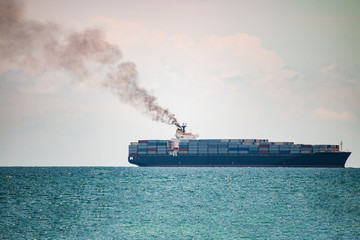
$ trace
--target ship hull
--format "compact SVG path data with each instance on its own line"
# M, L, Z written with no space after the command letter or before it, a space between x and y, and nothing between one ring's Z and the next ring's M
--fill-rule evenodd
M327 168L344 168L346 161L351 153L349 152L322 152L324 153L302 154L261 154L227 155L180 155L176 156L166 155L159 155L153 156L149 155L143 156L129 157L129 162L141 167L280 167Z

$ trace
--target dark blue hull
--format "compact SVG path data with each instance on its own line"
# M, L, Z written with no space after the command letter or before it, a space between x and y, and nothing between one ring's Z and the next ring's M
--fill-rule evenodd
M343 168L345 167L345 163L351 153L349 152L322 152L324 153L302 154L259 154L237 155L212 155L214 156L206 155L180 155L176 156L164 155L148 155L132 157L129 157L129 162L138 166L145 167L156 167L154 166L163 167L318 167Z

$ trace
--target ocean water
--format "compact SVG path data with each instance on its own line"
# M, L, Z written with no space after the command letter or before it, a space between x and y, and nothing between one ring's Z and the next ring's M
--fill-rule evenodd
M316 169L284 168L133 168L112 167L108 168L86 167L69 168L65 167L0 168L0 239L240 239L244 238L255 239L360 239L360 169Z

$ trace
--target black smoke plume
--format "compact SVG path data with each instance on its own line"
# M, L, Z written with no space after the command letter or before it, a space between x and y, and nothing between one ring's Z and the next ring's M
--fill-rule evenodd
M131 62L121 62L122 54L118 46L111 44L106 40L103 32L96 28L89 28L82 31L70 31L55 23L44 23L26 18L24 5L21 1L13 0L0 0L0 73L1 73L15 66L29 72L34 71L39 71L51 69L63 69L69 72L80 80L86 81L88 75L90 74L88 65L94 63L100 65L109 72L102 82L102 86L110 89L120 100L133 106L152 118L153 120L177 126L180 126L174 115L167 109L162 108L157 102L156 97L151 95L147 90L139 86L137 79L138 75L135 64Z

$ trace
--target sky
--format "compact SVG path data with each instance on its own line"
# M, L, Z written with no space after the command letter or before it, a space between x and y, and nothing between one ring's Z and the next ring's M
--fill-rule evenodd
M24 9L24 20L43 26L53 26L60 42L64 38L59 35L94 29L100 30L107 45L121 50L122 57L111 59L109 66L97 59L82 59L86 66L86 74L80 71L76 64L65 67L54 60L50 62L35 51L49 35L37 36L35 41L27 43L16 49L16 58L8 57L9 48L0 45L0 166L131 166L127 161L128 143L142 139L169 139L174 137L176 126L152 120L141 105L129 103L122 94L104 86L104 80L115 63L132 62L137 72L137 83L151 95L156 96L158 105L172 112L179 122L188 124L188 129L204 138L259 138L271 141L289 141L306 144L338 144L343 140L343 149L352 152L345 167L360 167L360 1L291 1L285 0L225 1L216 0L148 1L106 0L89 2L84 0L72 1L27 0L19 3ZM72 54L77 54L76 48Z

